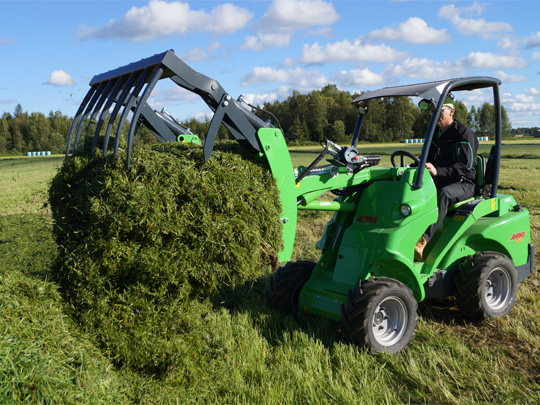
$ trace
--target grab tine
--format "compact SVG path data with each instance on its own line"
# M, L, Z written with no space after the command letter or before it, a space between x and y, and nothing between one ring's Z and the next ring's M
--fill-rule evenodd
M122 77L117 80L114 88L111 92L104 106L99 119L94 136L92 147L92 156L94 156L102 126L105 120L109 114L109 110L114 102L118 94L122 88L122 84L123 85L127 79Z
M74 146L78 145L80 135L85 123L88 116L92 110L95 104L99 98L105 85L104 81L99 86L93 95L84 112L78 125L74 141Z
M70 148L72 138L75 130L78 126L79 121L81 118L84 110L86 106L98 87L97 85L93 85L90 89L85 96L74 117L71 124L68 134L66 148L65 157L67 158L70 153L70 149L72 149L71 153L75 153L76 149L75 142L72 148Z
M89 120L97 119L100 114L103 105L108 98L110 94L114 84L117 80L113 80L106 83L106 85L98 99L92 111L89 116ZM83 147L86 142L86 133L83 142ZM94 139L97 129L97 125L94 134ZM93 146L93 141L92 144ZM93 154L93 149L92 152Z
M109 142L110 134L112 130L114 123L119 112L135 81L140 75L140 71L130 74L126 83L118 99L113 101L116 103L112 112L109 117L103 144L103 148L102 163L105 163Z
M135 131L138 127L139 123L139 118L141 113L141 109L145 104L149 96L157 82L159 81L163 73L163 68L161 67L156 69L154 73L150 79L143 93L139 99L133 115L131 123L127 137L127 161L126 163L128 170L130 166L131 151L133 143L135 136Z
M118 123L115 141L114 150L114 155L117 156L121 137L121 132L124 124L131 109L135 104L137 100L138 95L146 81L153 67L149 67L144 70L137 82L131 93L129 94L127 100L126 98L124 109Z

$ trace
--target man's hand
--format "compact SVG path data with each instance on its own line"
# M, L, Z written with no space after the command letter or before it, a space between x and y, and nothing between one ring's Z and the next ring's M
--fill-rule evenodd
M426 168L428 171L432 176L433 177L437 175L437 170L434 165L426 161Z

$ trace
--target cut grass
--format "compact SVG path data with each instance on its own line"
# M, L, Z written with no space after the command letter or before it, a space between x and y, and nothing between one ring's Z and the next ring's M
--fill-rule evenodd
M0 403L122 403L128 398L121 379L110 363L79 329L73 325L71 318L65 314L64 305L56 284L47 280L55 253L49 218L36 214L0 216L0 257L2 265L0 272L0 377Z
M39 204L34 204L36 215L0 215L0 305L3 315L0 319L0 403L374 403L446 403L465 404L488 403L539 403L540 397L540 278L536 272L521 284L517 303L507 318L475 324L464 320L452 299L421 303L416 336L408 350L395 356L383 355L374 356L343 342L335 322L309 315L298 321L283 317L267 308L264 295L269 274L236 288L224 287L217 294L203 296L187 302L175 320L184 326L184 332L175 338L173 348L181 362L160 379L134 373L127 367L115 367L98 348L95 334L78 327L67 314L69 309L50 279L51 264L55 254L50 217L39 212ZM540 246L540 202L537 159L504 159L500 181L501 191L515 196L516 200L531 211L532 239L536 246ZM316 260L319 256L313 245L320 237L325 219L313 212L300 212L299 234L294 253L296 259ZM540 263L538 247L535 262Z

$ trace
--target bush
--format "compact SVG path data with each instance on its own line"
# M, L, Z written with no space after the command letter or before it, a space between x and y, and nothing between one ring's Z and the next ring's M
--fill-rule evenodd
M106 352L119 363L150 374L161 374L176 363L174 341L184 329L178 320L185 300L200 294L215 291L223 285L238 285L265 275L282 243L281 234L279 193L273 177L265 166L254 161L237 145L222 145L217 147L209 161L203 165L203 148L178 144L140 146L133 151L130 170L125 170L125 155L109 157L105 166L100 165L101 156L82 155L67 158L52 182L49 196L54 222L54 235L59 248L56 276L77 317L85 327L93 329Z

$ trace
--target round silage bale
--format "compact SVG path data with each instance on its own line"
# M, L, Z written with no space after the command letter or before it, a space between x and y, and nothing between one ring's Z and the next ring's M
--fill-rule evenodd
M105 166L101 165L101 157L75 156L67 158L50 185L49 197L54 223L54 234L59 248L57 278L77 317L87 326L98 328L100 339L108 354L124 364L151 371L168 367L174 358L171 335L180 332L171 323L187 297L213 291L224 285L239 285L269 273L270 264L282 247L279 194L273 177L265 165L254 160L237 145L217 145L210 160L203 164L203 148L178 144L161 144L134 148L129 171L125 167L125 155L109 157Z

